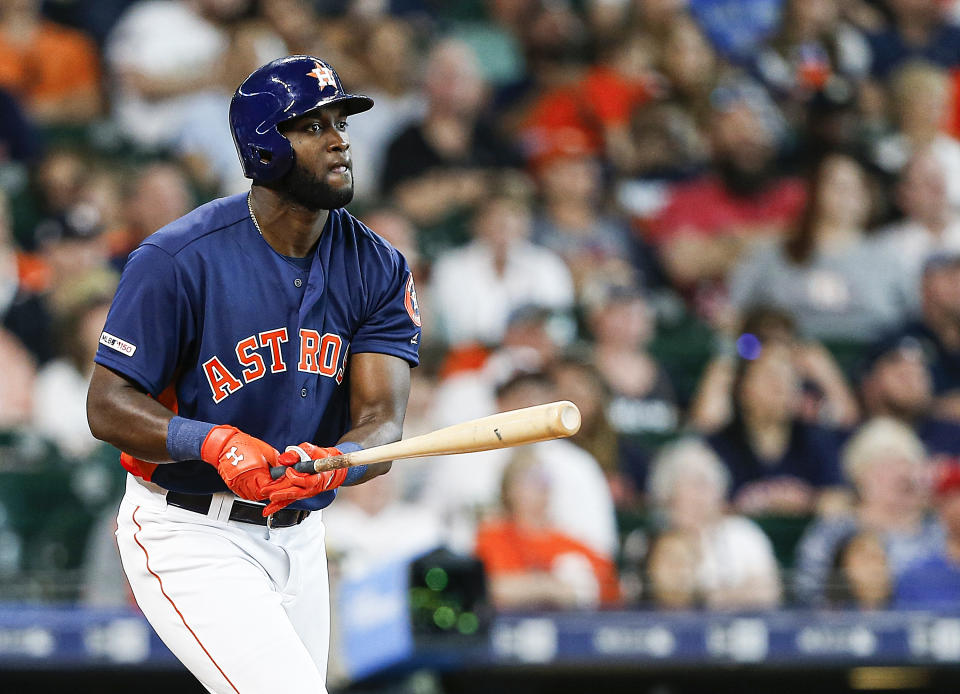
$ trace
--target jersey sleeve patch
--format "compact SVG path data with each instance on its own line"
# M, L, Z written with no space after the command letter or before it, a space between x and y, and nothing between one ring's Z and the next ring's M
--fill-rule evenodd
M421 320L416 290L412 272L410 272L405 287L405 291L404 304L408 314L416 327L421 327Z
M128 357L132 357L137 350L137 346L108 333L104 330L101 334L99 342L104 345Z

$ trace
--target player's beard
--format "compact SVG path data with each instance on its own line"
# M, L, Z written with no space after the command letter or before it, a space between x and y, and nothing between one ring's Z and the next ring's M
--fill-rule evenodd
M352 200L354 193L352 177L352 172L349 186L336 188L324 182L316 173L305 168L295 159L291 170L278 181L275 187L297 204L312 211L337 209L345 206Z

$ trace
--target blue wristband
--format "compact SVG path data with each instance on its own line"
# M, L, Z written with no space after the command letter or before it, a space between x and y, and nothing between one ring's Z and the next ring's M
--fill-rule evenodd
M347 486L355 484L367 473L367 465L360 465L349 468L346 476L342 485ZM335 446L343 453L350 453L364 449L359 444L352 442L343 442Z
M204 441L209 433L217 425L209 423L175 416L168 423L167 442L167 450L173 461L196 460L201 459L201 449Z

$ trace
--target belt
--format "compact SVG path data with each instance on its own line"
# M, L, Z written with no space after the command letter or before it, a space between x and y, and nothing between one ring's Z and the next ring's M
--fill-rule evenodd
M262 515L264 506L240 500L235 498L230 511L229 520L263 526L268 525L268 518ZM212 495L197 495L171 491L166 494L167 503L173 506L206 515L209 511L212 500ZM270 517L270 528L281 528L293 526L300 523L310 515L311 511L285 508L278 511Z

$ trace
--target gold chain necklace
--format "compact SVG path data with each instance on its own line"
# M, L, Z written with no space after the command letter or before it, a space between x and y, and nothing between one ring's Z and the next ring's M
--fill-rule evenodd
M250 216L259 234L263 237L262 231L258 222L255 216L252 206L252 192L248 193L247 200L247 204Z

